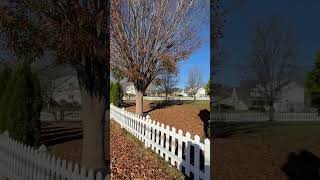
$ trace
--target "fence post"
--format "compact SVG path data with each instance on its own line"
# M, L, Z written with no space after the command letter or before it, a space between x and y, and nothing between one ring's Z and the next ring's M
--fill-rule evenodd
M210 141L207 137L204 141L205 146L203 147L205 147L204 150L204 162L205 178L203 179L210 179Z

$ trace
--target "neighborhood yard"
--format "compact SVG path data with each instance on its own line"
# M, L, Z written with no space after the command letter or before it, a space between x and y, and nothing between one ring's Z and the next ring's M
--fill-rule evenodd
M209 120L210 116L210 111L209 113L210 105L209 101L170 101L166 103L163 101L158 101L144 100L143 104L144 108L144 113L150 115L151 119L170 126L170 127L174 127L178 130L181 129L185 133L189 131L192 136L199 135L203 141L205 134L205 123ZM125 101L124 105L129 112L135 112L135 101Z
M130 179L134 178L151 179L184 179L184 175L180 171L163 160L156 154L150 150L144 148L144 145L137 139L125 130L121 129L119 125L112 120L110 123L110 148L110 161L111 179ZM81 122L54 122L43 126L43 141L47 142L48 151L56 157L62 159L76 163L81 164L82 137L72 138L77 131L73 130L81 127ZM52 133L57 134L54 139L50 139Z
M163 160L156 154L150 150L144 148L144 144L142 143L132 135L125 130L121 129L119 125L113 121L111 121L111 130L110 134L111 140L110 146L111 154L111 163L110 167L111 171L111 178L114 179L178 179L184 179L184 175L177 169L173 167Z
M319 142L320 132L320 122L258 122L254 123L242 122L221 122L214 124L215 136L212 152L213 156L213 161L216 166L212 166L212 172L217 179L226 180L232 179L243 180L259 179L260 180L302 180L306 179L311 180L320 179L320 146Z

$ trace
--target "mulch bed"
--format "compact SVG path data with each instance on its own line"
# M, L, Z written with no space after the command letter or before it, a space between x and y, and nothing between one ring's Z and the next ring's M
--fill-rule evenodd
M166 164L161 160L157 158L157 155L153 154L151 151L144 149L143 145L138 142L138 140L133 138L117 124L113 121L111 121L111 141L110 145L111 161L111 178L114 179L177 179L181 179L181 173L177 173L175 169Z
M144 112L150 115L151 119L172 127L176 127L177 133L180 128L184 133L189 132L192 137L196 135L200 136L203 141L205 137L204 123L200 113L200 112L208 109L203 108L203 107L190 104L185 102L183 103L179 103L159 108L153 108L153 104L158 101L154 101L144 100L144 105L143 103ZM136 103L132 102L126 106L128 106L126 109L131 112L135 112L135 104ZM205 118L209 120L209 117Z

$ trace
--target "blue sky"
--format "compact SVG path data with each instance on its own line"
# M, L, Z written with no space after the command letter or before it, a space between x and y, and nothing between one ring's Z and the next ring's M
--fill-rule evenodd
M186 88L184 87L188 85L188 72L190 68L194 68L195 67L199 69L201 71L203 83L207 83L210 77L210 26L208 23L203 29L200 33L200 36L202 40L202 46L193 53L190 57L190 58L182 62L180 62L179 67L180 67L179 80L177 86L179 88Z
M306 72L313 64L314 56L317 50L320 50L320 26L319 19L320 0L309 0L307 1L297 0L229 0L225 2L225 8L227 12L225 28L224 29L224 37L221 44L225 55L223 65L224 67L216 77L218 82L229 85L238 85L239 81L243 76L244 71L240 69L234 68L231 65L248 64L248 58L251 44L250 37L258 21L274 16L281 18L291 29L297 43L298 51L296 64L304 67Z

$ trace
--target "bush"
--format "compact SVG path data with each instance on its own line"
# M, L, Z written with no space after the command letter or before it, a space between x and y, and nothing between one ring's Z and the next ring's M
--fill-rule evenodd
M3 97L0 103L1 113L1 119L5 122L2 125L2 130L7 129L9 132L11 137L24 143L28 145L36 146L39 142L40 134L40 113L42 105L39 82L36 77L32 73L29 65L20 64L17 68L10 80Z
M7 130L7 121L8 111L10 108L9 103L11 102L12 96L12 92L14 88L16 80L17 80L17 76L16 76L13 71L8 78L7 81L7 85L4 85L3 93L2 93L0 101L0 132Z
M7 85L8 85L8 83L10 79L11 74L11 70L10 68L6 68L0 72L0 101L2 96L3 95Z
M122 99L124 94L123 91L121 84L118 82L116 82L116 83L112 85L111 94L110 100L113 105L120 107L122 106Z
M110 103L112 103L112 91L114 84L112 81L110 84L110 90L109 88L110 92L109 90L110 96Z

